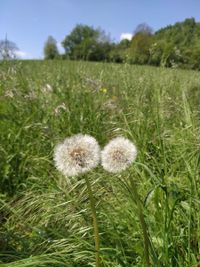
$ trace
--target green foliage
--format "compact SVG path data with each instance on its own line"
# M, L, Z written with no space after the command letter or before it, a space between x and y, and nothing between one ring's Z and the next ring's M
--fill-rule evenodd
M100 61L109 61L119 63L127 62L133 64L144 64L167 67L178 68L176 67L194 69L200 69L199 56L200 58L200 45L199 41L200 35L200 23L196 22L193 18L189 18L184 21L175 23L159 30L153 34L152 28L146 24L139 24L134 31L134 35L131 41L127 40L123 40L118 43L112 43L107 35L101 30L85 25L78 24L67 37L66 36L62 44L65 50L65 56L62 57L77 60Z
M149 56L150 54L149 60L149 64L152 65L158 66L160 65L164 65L160 62L163 62L163 56L164 52L165 42L161 40L162 41L154 42L152 43L149 49Z
M144 24L141 24L136 28L134 37L132 39L129 51L129 62L139 64L148 64L158 66L171 67L175 68L179 67L186 68L199 69L199 49L200 27L200 23L196 23L192 17L191 19L187 19L183 22L179 22L172 26L172 25L166 27L157 31L153 36L151 28Z
M139 32L135 34L131 41L131 43L129 51L129 58L131 63L142 64L146 64L149 62L150 54L150 49L152 42L152 36L149 34L145 32Z
M121 40L119 44L113 44L113 47L109 54L109 57L110 61L118 63L126 62L127 61L128 53L128 49L130 45L130 41L126 39L122 39L124 40Z
M77 58L79 55L79 54L86 57L85 52L90 52L87 50L91 48L90 47L91 42L96 40L98 36L98 32L94 29L93 28L86 25L84 26L79 24L74 28L70 34L71 35L66 36L66 37L62 43L65 50L66 54L73 58ZM75 50L81 50L81 48L83 49L83 53L78 52ZM81 46L82 43L82 47Z
M184 58L186 66L189 68L194 69L200 70L200 42L198 39L194 44L194 46L185 50L184 52L185 58Z
M57 46L57 43L55 39L51 36L49 36L44 46L44 58L47 59L54 59L58 58L59 54Z
M111 48L111 46L109 42L109 38L106 36L104 32L99 29L95 29L92 27L85 25L78 24L72 31L69 35L65 37L64 41L62 43L65 50L66 56L72 59L80 60L80 59L84 60L99 61L104 61L108 59L108 54Z
M141 33L145 35L149 35L149 36L153 34L153 30L149 25L145 23L140 23L142 24L139 24L136 28L134 32L134 35L138 35L136 34Z
M199 69L200 67L198 59L199 55L199 49L200 27L200 23L195 22L194 18L189 19L184 20L186 21L176 23L172 27L171 25L156 32L155 35L155 42L159 42L162 41L163 47L163 52L160 58L160 65L171 67L175 66L175 65L179 67L186 68Z
M134 196L129 183L129 176L136 183L154 251L151 250L151 260L152 266L190 267L199 265L200 245L200 212L199 208L200 190L199 182L200 174L199 138L200 124L199 118L200 92L200 80L198 72L183 70L101 63L62 61L46 61L0 62L0 191L0 267L59 267L66 266L73 267L94 266L94 246L93 231L91 227L91 215L86 185L81 177L65 178L55 169L53 161L53 151L56 144L61 142L66 137L80 132L93 135L103 147L111 138L122 135L130 139L138 146L138 160L126 171L112 176L99 167L86 175L91 183L97 205L97 215L100 228L101 250L101 267L133 267L140 267L144 265L144 250L140 225L137 218L137 208L132 200Z
M199 23L196 23L193 17L192 19L184 19L186 20L182 22L178 22L173 25L168 26L157 31L155 34L157 38L161 38L166 40L169 42L171 42L176 45L190 45L193 40L197 39L200 33L200 27Z

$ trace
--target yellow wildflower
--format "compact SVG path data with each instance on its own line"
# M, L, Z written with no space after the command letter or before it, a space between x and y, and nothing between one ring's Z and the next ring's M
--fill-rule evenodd
M99 90L103 93L107 93L107 88L102 88Z

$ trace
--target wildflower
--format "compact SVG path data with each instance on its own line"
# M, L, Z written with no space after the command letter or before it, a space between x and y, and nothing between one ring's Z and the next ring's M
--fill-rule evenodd
M66 138L63 143L56 146L54 155L54 159L57 169L61 172L66 176L74 176L80 173L84 173L97 166L100 160L100 149L96 139L88 135L77 134L69 138Z
M110 172L115 173L119 172L126 169L135 159L137 155L137 150L135 146L132 142L127 139L123 137L117 137L109 142L104 148L101 154L102 165L104 169Z
M106 94L107 92L107 88L101 88L100 90L101 92Z

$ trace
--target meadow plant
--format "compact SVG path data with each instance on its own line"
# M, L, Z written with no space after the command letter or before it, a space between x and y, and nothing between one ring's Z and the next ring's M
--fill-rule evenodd
M65 61L17 61L0 61L0 166L0 267L23 267L50 266L55 267L94 266L93 234L91 230L88 214L90 206L85 179L89 179L95 196L96 208L98 202L98 221L101 227L101 267L119 267L144 266L144 245L140 233L139 213L138 204L144 214L146 223L148 226L150 263L154 266L190 267L200 265L200 211L199 207L200 191L200 158L199 154L200 112L200 79L199 72L183 70L158 68L143 66L85 62ZM127 170L112 174L107 171L85 173L79 166L78 177L59 180L60 176L52 166L52 151L59 135L64 141L65 135L70 136L74 133L83 132L93 133L102 145L112 136L129 136L131 140L135 140L139 149L139 160L127 166ZM104 87L108 89L106 95L99 90ZM32 91L36 96L36 101L32 101ZM62 103L66 104L66 109L59 107ZM48 83L50 87L43 89ZM136 198L140 200L136 206Z
M100 159L100 148L96 140L92 137L88 135L77 134L69 138L66 138L63 143L56 146L54 155L54 159L57 169L61 172L66 176L73 176L85 173L96 167L99 163ZM84 177L86 183L90 201L91 210L92 212L94 229L95 243L96 267L100 267L100 254L99 256L100 245L98 225L95 205L95 201L93 195L90 182L87 176L85 174Z
M131 165L136 158L137 156L137 150L135 145L129 140L123 137L117 137L112 140L106 145L101 153L101 160L103 168L107 171L113 173L118 173L124 170ZM138 210L138 214L141 226L143 232L144 244L144 249L146 265L148 267L150 266L149 253L149 240L147 227L144 216L143 209L136 186L133 179L130 176L130 189L133 193L134 201L136 203ZM129 185L126 186L129 188Z
M104 148L101 153L101 159L103 168L108 171L112 173L115 173L120 172L124 170L129 166L130 166L132 162L136 159L137 154L137 150L134 144L127 139L123 137L117 137L109 142Z
M9 98L13 98L14 96L14 94L12 90L8 90L6 91L4 96Z
M53 89L51 85L50 84L46 84L46 85L42 87L42 92L45 94L52 93L53 91Z
M75 176L79 174L84 173L88 171L97 166L100 160L100 149L98 144L96 140L92 137L88 135L77 134L69 138L66 138L63 143L56 146L54 155L54 159L57 169L61 172L66 176Z
M66 111L67 109L67 107L65 103L64 102L62 103L55 108L54 113L56 116L61 115L59 114L63 111Z
M65 139L63 143L56 146L54 155L54 159L56 167L61 172L66 176L73 176L85 173L94 168L99 164L101 154L101 163L104 169L109 172L114 173L118 173L124 170L131 165L137 156L137 149L135 145L129 140L123 137L117 137L110 141L104 148L100 154L100 149L96 139L88 135L77 134L77 135ZM130 178L130 182L131 190L133 191L134 201L137 205L138 210L138 214L141 226L143 233L144 243L144 247L146 266L149 267L150 265L149 254L149 240L147 228L143 212L143 208L140 201L139 196L137 192L136 186L132 178ZM100 266L100 258L99 253L100 245L98 225L94 199L89 180L86 176L84 176L86 183L88 191L93 218L95 241L96 262L96 266Z

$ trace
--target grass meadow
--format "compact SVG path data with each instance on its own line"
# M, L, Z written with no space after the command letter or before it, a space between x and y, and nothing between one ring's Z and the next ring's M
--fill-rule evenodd
M129 176L133 179L137 187L143 209L151 243L150 258L152 267L200 267L200 85L200 72L118 64L58 61L9 61L0 63L0 267L84 267L95 266L93 227L86 185L81 177L66 178L56 170L53 160L54 147L68 136L80 133L93 135L102 147L114 137L121 135L131 140L138 148L138 159L126 170L118 174L111 174L99 167L87 173L95 198L100 235L101 267L145 267L142 231L137 214L137 208L133 200L134 194L129 184Z

